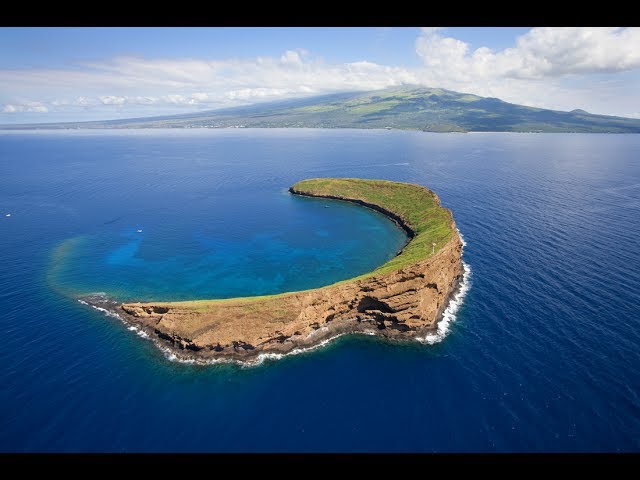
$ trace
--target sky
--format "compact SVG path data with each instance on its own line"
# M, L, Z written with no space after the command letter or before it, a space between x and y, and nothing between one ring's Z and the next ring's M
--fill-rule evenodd
M135 27L0 27L0 124L96 120L188 113L280 99L347 91L366 91L408 84L440 88L498 98L517 104L568 111L578 108L594 113L640 118L640 28L593 27L454 27L449 28L379 27L242 27L181 28Z

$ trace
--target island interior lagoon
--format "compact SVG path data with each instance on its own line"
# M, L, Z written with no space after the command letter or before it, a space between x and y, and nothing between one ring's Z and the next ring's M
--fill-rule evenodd
M500 452L637 451L640 445L640 362L638 322L640 256L636 240L640 230L640 139L637 135L476 133L463 135L377 130L273 129L214 130L165 130L0 132L1 183L0 296L3 329L0 450L11 452ZM118 302L168 302L260 296L320 288L374 272L407 247L407 234L387 216L364 206L336 200L292 195L287 189L304 178L380 179L428 187L452 215L461 244L462 281L447 302L446 318L426 341L399 340L378 335L343 335L319 347L266 356L255 362L198 362L157 346L147 331L78 301L90 294Z
M293 354L319 347L340 336L351 333L379 335L392 339L411 339L434 342L445 332L452 312L466 288L463 265L461 260L462 242L450 212L440 206L439 198L425 187L408 183L350 178L320 178L300 181L288 189L292 194L313 199L324 199L324 208L330 208L331 200L354 203L384 214L406 232L408 240L405 246L388 262L371 272L321 288L272 295L225 299L200 299L196 301L135 303L120 304L102 293L82 296L78 301L122 320L144 336L151 335L158 346L180 359L202 362L222 360L241 362L260 362L266 356Z

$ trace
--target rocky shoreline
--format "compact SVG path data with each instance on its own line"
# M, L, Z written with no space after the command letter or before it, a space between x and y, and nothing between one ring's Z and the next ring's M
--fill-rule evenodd
M120 304L103 296L86 296L80 301L118 317L126 324L151 338L159 346L184 361L207 362L219 360L251 363L264 354L284 355L299 350L312 349L338 336L355 333L375 335L390 339L407 340L426 336L434 333L446 307L459 289L463 278L462 242L449 211L451 238L432 255L394 271L357 278L321 288L264 297L252 297L213 301L132 303ZM359 199L309 192L294 186L289 189L292 194L350 201L378 211L388 216L407 232L410 241L417 234L404 217L379 205Z

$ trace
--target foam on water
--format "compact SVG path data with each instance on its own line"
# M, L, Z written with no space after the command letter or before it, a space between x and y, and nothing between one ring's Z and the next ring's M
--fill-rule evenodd
M139 336L146 339L150 338L149 334L143 330L129 323L123 318L115 312L105 308L95 305L91 304L86 301L82 299L78 299L77 301L82 304L90 307L100 312L109 317L116 318L122 322L126 326L128 331L134 332ZM109 298L104 293L92 294L92 296L97 296L102 297L106 300Z
M443 313L442 318L438 323L436 333L430 334L423 337L416 337L416 340L422 343L432 345L441 342L450 331L451 323L456 320L456 314L462 304L467 293L471 285L471 270L469 265L463 261L463 277L457 291L452 297ZM462 253L467 244L461 232L457 229L462 245Z
M84 305L90 306L90 307L95 309L101 312L107 316L120 319L124 323L126 324L122 318L117 314L116 313L104 308L94 305L90 304L82 299L78 299L78 302Z
M450 330L451 325L456 319L456 314L463 303L465 297L471 285L470 279L471 275L471 270L468 264L463 261L463 279L458 290L450 300L448 306L444 311L441 319L438 323L436 333L430 334L423 337L416 337L416 340L422 343L432 345L440 342L446 337Z
M206 365L227 364L234 364L243 368L257 367L263 364L267 361L273 361L280 360L284 358L309 353L324 347L341 337L347 335L347 333L341 333L322 341L317 344L310 347L300 348L296 348L286 353L263 353L259 354L254 358L247 360L231 359L227 358L201 359L188 358L177 356L174 351L163 345L157 340L153 340L156 345L163 353L168 360L174 362L188 364ZM356 334L373 335L373 333L363 332L359 332Z

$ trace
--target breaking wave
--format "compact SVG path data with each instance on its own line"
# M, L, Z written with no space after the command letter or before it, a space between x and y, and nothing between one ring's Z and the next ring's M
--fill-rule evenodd
M416 337L416 340L422 343L432 345L441 342L449 332L451 325L457 318L456 314L463 303L465 297L471 286L471 270L469 265L463 261L463 278L457 291L452 297L443 313L442 318L438 323L436 332L422 337ZM458 231L462 244L462 251L467 244L459 230Z

